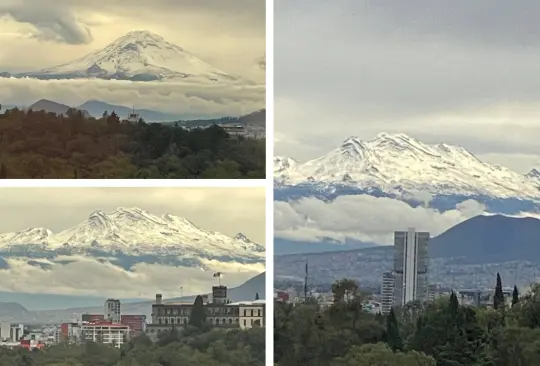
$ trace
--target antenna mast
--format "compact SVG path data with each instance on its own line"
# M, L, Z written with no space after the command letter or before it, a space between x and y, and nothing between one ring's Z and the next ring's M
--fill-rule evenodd
M306 260L305 269L305 275L304 292L304 302L307 302L308 283L308 263Z

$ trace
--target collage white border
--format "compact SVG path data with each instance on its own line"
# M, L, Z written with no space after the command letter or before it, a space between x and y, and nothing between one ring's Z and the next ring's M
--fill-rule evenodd
M266 148L266 178L265 182L266 190L266 267L265 281L266 291L265 297L266 301L266 341L265 352L266 366L274 366L274 303L273 299L274 295L274 201L273 178L274 136L274 0L266 0L266 139L267 143Z
M265 229L266 247L266 351L266 366L274 366L273 353L274 346L273 329L274 325L273 300L274 291L273 286L273 265L274 261L273 254L273 226L273 200L274 196L273 192L274 108L274 88L273 55L274 35L273 31L274 7L274 0L266 0L266 142L266 180L182 180L148 179L127 180L117 179L86 179L70 180L38 179L0 180L0 187L55 187L59 188L78 187L130 188L141 187L233 187L241 188L258 187L266 187L266 225Z

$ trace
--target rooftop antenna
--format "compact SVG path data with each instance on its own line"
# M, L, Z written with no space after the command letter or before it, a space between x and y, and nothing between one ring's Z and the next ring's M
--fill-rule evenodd
M304 292L304 302L307 302L308 284L308 263L306 260L305 267L305 275Z

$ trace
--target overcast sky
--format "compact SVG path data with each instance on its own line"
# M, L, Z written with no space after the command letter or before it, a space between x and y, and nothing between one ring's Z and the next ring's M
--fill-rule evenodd
M533 0L506 1L502 0L413 0L409 1L393 0L275 0L275 151L276 155L292 156L302 161L319 156L336 147L350 135L370 140L379 132L404 132L429 143L445 142L464 146L483 159L504 165L524 173L534 166L540 167L540 95L538 66L540 62L540 23L537 19L540 9L540 2Z
M69 62L101 48L132 30L148 30L163 36L166 40L183 48L219 69L234 75L240 75L264 84L265 73L257 64L265 53L265 0L259 0L98 0L94 1L74 0L1 0L0 5L0 72L33 71ZM137 101L141 108L158 108L176 113L179 105L185 107L186 102L195 103L197 110L220 113L250 112L261 107L264 97L259 90L253 91L248 97L233 95L231 90L205 91L175 87L182 90L160 90L160 83L147 83L143 91L131 83L131 94L117 92L117 89L125 89L125 85L117 82L101 83L89 83L88 87L76 85L69 81L54 83L27 81L12 82L5 86L6 80L0 80L0 89L11 89L2 93L3 104L33 103L35 98L45 98L76 106L89 99L104 99L108 102L131 106L135 98L144 96L141 101ZM229 110L221 111L220 101L225 97L231 100ZM181 98L198 97L203 101L185 101ZM248 103L243 110L236 106L235 102ZM259 105L249 105L253 98L259 99ZM162 107L167 98L170 106ZM173 98L180 103L170 103ZM154 89L149 92L149 84Z
M73 226L87 219L94 210L100 209L109 213L120 207L138 207L157 215L168 213L187 218L201 228L233 236L241 232L254 241L265 245L265 188L0 188L0 232L9 232L31 227L46 227L56 232ZM212 273L218 271L225 273L223 283L231 287L241 284L264 270L264 263L246 265L242 264L207 260L203 262L210 271L203 272L198 268L176 267L153 264L138 263L129 271L85 257L68 257L72 263L64 264L52 263L49 270L27 264L26 259L4 258L11 268L1 271L2 280L0 290L33 293L45 293L75 295L90 295L113 296L123 298L151 298L157 292L163 292L166 298L181 295L179 287L183 286L183 295L206 293L215 282Z

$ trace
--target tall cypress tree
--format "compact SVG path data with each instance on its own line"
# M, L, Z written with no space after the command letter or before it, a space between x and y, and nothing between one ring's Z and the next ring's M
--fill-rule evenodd
M202 296L198 295L195 300L191 312L189 321L189 325L194 326L200 328L206 323L206 311L204 307Z
M399 351L403 350L403 342L400 335L398 323L393 308L392 308L386 319L386 324L387 342L390 348L394 351Z
M459 307L459 303L457 297L457 296L454 291L451 292L449 303L449 307L448 309L451 319L455 322L457 318Z
M497 279L494 297L494 308L497 309L502 308L504 304L504 295L502 289L502 283L501 278L499 273L497 273Z
M516 305L519 301L519 293L516 285L515 285L513 290L512 299L512 306Z

